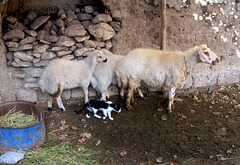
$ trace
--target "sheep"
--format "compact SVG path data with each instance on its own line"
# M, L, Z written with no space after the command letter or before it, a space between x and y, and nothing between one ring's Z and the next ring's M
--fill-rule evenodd
M52 99L54 95L56 98L57 103L59 107L62 111L66 111L61 99L61 95L64 89L70 89L78 87L82 87L85 97L85 103L88 102L88 86L90 85L90 81L94 70L98 62L106 62L107 60L106 56L101 52L97 50L93 50L86 59L78 61L63 59L58 59L52 60L44 70L38 82L40 87L42 91L49 94L48 105L48 110L51 111L53 110L52 105Z
M131 108L130 104L134 101L133 94L133 90L137 85L138 87L142 80L146 85L150 87L159 88L164 86L167 88L168 92L169 99L168 108L167 107L169 113L172 113L172 108L176 89L182 86L186 79L188 73L193 66L201 61L207 63L215 65L220 61L219 57L206 46L208 45L199 45L201 46L196 46L190 49L185 52L177 51L165 51L150 49L136 49L128 53L124 59L119 63L116 69L116 73L118 85L121 89L128 87L128 93L126 103L126 107Z
M117 85L116 77L115 72L116 65L126 56L122 55L115 55L109 51L105 49L101 49L102 53L105 54L108 60L108 61L106 64L102 63L98 63L93 73L93 77L91 79L91 84L93 88L97 91L101 93L101 99L104 100L105 100L110 97L108 92L108 88L111 84L116 85ZM142 98L143 97L143 93L142 95L140 88L139 90L139 94Z

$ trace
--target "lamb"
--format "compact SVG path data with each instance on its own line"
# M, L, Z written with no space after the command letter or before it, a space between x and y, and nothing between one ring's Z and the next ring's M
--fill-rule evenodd
M109 51L105 49L101 49L102 53L105 54L108 60L108 61L106 64L102 63L98 63L95 70L94 71L93 76L91 79L91 84L95 90L101 93L101 99L104 100L105 100L110 97L108 92L108 88L111 84L116 85L117 85L117 82L115 73L116 65L126 56L120 55L115 55ZM139 90L139 95L143 97L143 96L140 89Z
M130 104L134 101L133 95L133 91L136 85L138 87L142 80L146 85L150 87L159 88L164 86L167 88L168 92L169 99L168 108L167 107L169 113L172 113L172 110L175 93L175 90L182 86L186 79L188 73L193 66L202 61L203 62L215 65L220 61L219 57L206 46L208 45L199 45L201 46L196 46L190 49L185 52L177 51L173 51L171 52L158 50L148 49L136 49L128 53L126 57L117 65L116 72L118 85L121 89L128 87L128 93L126 103L127 108L131 108Z
M69 60L65 59L58 59L52 60L43 72L38 83L39 83L39 86L43 92L45 92L49 94L48 105L48 110L51 111L53 110L52 105L52 99L54 95L56 98L57 103L59 107L62 111L66 111L61 99L61 95L64 89L70 89L78 87L82 87L85 97L85 103L88 102L88 86L90 85L90 81L93 74L93 72L98 62L106 62L107 60L106 56L101 52L97 50L95 50L90 53L86 59L78 61Z

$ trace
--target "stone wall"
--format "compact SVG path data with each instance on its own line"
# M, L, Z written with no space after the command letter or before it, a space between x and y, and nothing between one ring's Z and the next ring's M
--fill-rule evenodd
M5 29L3 37L7 49L7 53L4 52L5 49L3 44L0 52L1 58L1 66L5 72L0 75L0 80L7 80L0 92L0 102L12 100L42 101L47 99L47 96L40 91L36 83L44 68L52 58L81 59L84 53L99 47L108 49L116 54L126 54L131 50L138 47L159 48L161 36L160 35L161 23L159 0L141 0L137 1L123 0L101 0L105 6L107 14L99 16L99 13L88 12L84 6L78 8L75 1L61 1L66 7L59 10L55 21L42 13L42 9L51 5L44 1L41 9L37 9L37 2L31 4L29 0L22 13L26 13L23 17L9 16L5 16L8 27ZM239 4L234 0L227 1L219 0L214 2L206 0L199 1L191 0L186 1L168 0L167 17L168 22L167 35L167 50L186 50L196 45L202 44L206 44L217 54L222 57L221 65L213 66L201 63L195 66L192 70L183 88L191 90L200 87L209 87L218 84L223 85L235 83L240 81L240 42L239 38L240 28L239 16L240 18ZM63 94L63 99L78 98L83 96L81 89L65 90ZM89 96L94 96L96 92L92 89ZM36 20L42 20L40 24L33 25ZM103 30L108 37L101 35ZM100 34L98 29L102 29ZM15 2L15 0L11 0L10 2ZM8 99L4 98L8 95Z
M16 88L16 99L19 100L33 101L31 102L46 100L47 96L40 91L38 87L38 80L44 68L52 59L63 58L73 60L82 60L91 51L98 49L111 49L112 45L111 38L117 33L120 28L120 22L114 21L110 15L102 13L93 6L89 5L73 10L69 8L65 9L61 8L50 8L52 11L56 9L56 12L49 15L45 13L38 15L33 11L27 12L25 16L20 19L13 16L7 16L5 19L5 27L2 37L6 46L5 61L7 61L8 68L11 68L11 77L14 79ZM82 93L81 89L75 89L73 90L66 90L63 94L63 99L67 99L81 97L83 93ZM96 95L94 90L90 90L90 96Z

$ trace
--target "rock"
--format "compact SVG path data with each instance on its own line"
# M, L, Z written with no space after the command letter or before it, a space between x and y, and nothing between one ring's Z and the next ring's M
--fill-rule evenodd
M49 60L55 58L56 56L57 55L53 52L45 52L41 55L41 59L45 60Z
M8 22L12 24L16 22L17 20L18 19L12 16L8 16L6 19Z
M32 67L32 63L30 62L17 61L14 59L13 63L12 61L12 66L17 67Z
M70 51L61 51L57 52L57 56L61 57L62 56L67 55L72 53L72 51L68 50Z
M75 43L75 41L71 38L64 36L60 36L60 37L56 44L57 46L61 46L70 47L74 45Z
M23 23L26 27L30 22L29 19L24 19L23 22Z
M67 18L71 20L77 19L77 17L74 12L70 9L68 9L67 14Z
M84 36L86 33L86 31L83 26L79 24L80 25L72 25L67 28L65 32L65 35L69 37L75 37Z
M88 27L91 23L88 19L87 21L83 21L82 24L84 28L84 29L88 29Z
M89 36L84 36L82 37L75 37L73 38L77 41L75 42L82 42L89 39L91 37Z
M46 36L48 33L47 31L42 30L38 32L37 37L38 40L44 40Z
M29 50L33 49L33 45L31 44L27 44L25 45L19 45L21 46L17 49L20 50Z
M121 23L116 21L112 21L111 23L110 21L110 26L113 27L114 30L118 32L119 30L120 32L121 27Z
M109 24L105 23L101 23L94 25L90 25L88 28L89 33L91 34L98 39L103 40L103 41L111 39L115 34L116 34L114 30Z
M105 44L106 49L108 50L112 48L112 42L109 40L107 40Z
M16 164L16 163L24 158L24 154L20 152L8 152L0 156L0 162L3 163L12 164Z
M78 20L73 20L69 23L68 24L67 26L76 25L81 25L81 22Z
M22 100L32 102L36 102L37 100L37 95L35 90L31 90L21 89L17 92L17 100Z
M23 39L24 37L25 36L23 31L18 29L13 29L15 30L12 30L4 34L3 39L3 40L18 39Z
M42 17L38 17L30 26L32 30L35 30L43 24L47 22L49 20L50 16L40 16Z
M101 47L101 48L105 46L105 42L103 41L94 41L97 47Z
M59 30L58 34L61 35L65 35L65 27L61 27Z
M33 64L39 63L38 62L42 59L38 58L34 58L32 62L33 62Z
M33 53L32 55L37 58L40 58L41 56L41 54L37 53Z
M48 50L56 52L64 50L67 51L69 49L65 47L52 47L52 48Z
M102 22L106 22L104 23L108 22L111 22L112 20L111 16L107 14L100 14L98 15L92 19L92 23L96 24Z
M74 59L74 55L66 55L61 58L66 59L70 60Z
M64 21L60 18L56 21L56 25L60 28L65 26L65 25Z
M35 37L39 34L35 31L33 30L25 30L24 32L28 35L34 37Z
M49 42L53 42L54 43L58 41L59 37L60 36L52 35L46 35L45 40Z
M30 11L28 15L27 14L27 18L31 21L33 21L37 16L34 11Z
M86 13L90 13L89 14L94 12L94 10L93 6L85 6L84 9Z
M43 74L41 73L45 70L42 68L23 68L24 71L28 76L33 77L39 77Z
M5 42L5 45L7 45L7 47L11 47L16 48L19 46L19 43L11 41L7 42Z
M22 45L32 43L37 40L36 39L35 37L31 37L29 36L25 38L20 41L21 46Z
M74 51L74 55L78 57L79 56L83 56L84 53L89 51L93 51L95 49L93 48L89 48L83 47L85 48L79 48Z
M33 53L40 54L46 52L46 48L43 46L39 45L35 45L33 48Z
M13 59L13 53L12 52L8 52L6 55L7 60L9 61L13 61L14 57Z
M39 67L44 67L48 65L50 61L48 60L41 60L37 63L34 63L34 66ZM40 77L40 76L39 75L39 77Z
M77 43L75 44L77 48L83 48L84 47L82 43Z
M28 55L24 52L23 51L19 52L16 52L14 53L14 57L16 57L21 60L25 62L31 62L33 60L33 56Z
M18 22L17 20L15 23L11 28L12 29L17 29L22 30L22 31L26 29L26 28L23 24Z
M61 8L60 8L58 12L58 17L59 17L63 14L65 14L64 10Z
M39 86L39 84L37 83L25 83L24 86L26 89L29 88L38 88Z
M96 48L97 47L94 41L90 40L85 40L84 42L84 46L88 48Z
M47 20L49 21L44 25L44 29L48 31L50 31L52 24L53 24L51 20Z
M92 15L85 13L78 13L77 15L79 20L82 21L91 20L93 18Z

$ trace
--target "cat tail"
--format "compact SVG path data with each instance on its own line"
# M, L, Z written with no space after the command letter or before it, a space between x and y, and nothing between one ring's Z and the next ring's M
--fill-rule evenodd
M86 103L82 109L78 111L73 111L76 113L80 113L87 107L88 103Z

